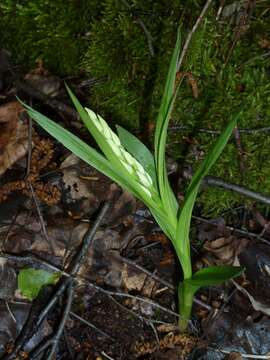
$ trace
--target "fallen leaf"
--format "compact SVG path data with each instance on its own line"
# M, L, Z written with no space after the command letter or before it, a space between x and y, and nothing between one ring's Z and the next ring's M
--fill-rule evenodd
M214 260L215 264L220 265L233 265L237 266L239 263L238 256L241 252L248 244L249 240L242 238L240 239L233 236L229 236L227 237L221 237L216 239L212 241L206 241L203 247L206 251L214 256Z
M226 358L226 360L242 360L243 358L241 354L242 353L235 352L231 352Z
M140 291L141 291L144 285L147 275L141 271L137 271L128 267L126 263L123 268L122 275L122 281L125 288L129 291L135 290Z
M37 62L37 67L29 72L29 73L25 75L24 80L36 89L46 95L52 97L56 97L59 93L61 85L61 83L59 78L55 76L50 74L48 70L44 68L42 59L38 59Z
M41 269L27 268L23 269L19 272L18 279L18 288L22 295L28 299L31 300L35 299L38 295L42 287L52 284L55 284L59 278L60 274L55 272L55 273L48 272Z
M12 299L14 296L17 286L17 277L16 273L14 269L11 265L9 265L7 260L3 258L0 258L0 298L1 300L5 300Z
M269 39L265 39L265 37L263 40L262 38L259 42L260 47L264 49L270 49L270 41Z
M14 303L8 303L5 301L0 301L0 356L2 357L6 344L14 341L23 327L28 317L31 308L31 304L18 302ZM52 329L46 319L38 329L31 339L25 345L24 349L28 352L32 350L37 346L47 337L52 333Z
M248 297L254 309L254 310L263 312L265 314L269 316L270 316L270 308L269 304L268 306L256 300L255 299L245 288L239 285L236 281L232 280L237 289L242 292L242 293Z
M19 118L19 114L24 110L17 100L4 105L0 106L0 176L17 161L23 157L27 153L28 147L28 125L23 123Z

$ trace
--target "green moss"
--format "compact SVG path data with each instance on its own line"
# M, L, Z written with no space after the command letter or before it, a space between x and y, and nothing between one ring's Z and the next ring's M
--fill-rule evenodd
M2 0L0 4L0 17L1 15L0 29L1 35L0 46L6 48L11 51L13 58L15 62L22 65L26 68L33 67L37 59L40 58L44 60L47 67L52 71L60 75L67 74L76 74L79 69L79 64L84 54L84 50L88 42L87 33L90 29L91 23L91 18L99 13L98 1L60 0L32 0L28 1Z
M102 114L111 123L120 123L128 128L144 130L148 121L153 122L157 113L176 33L177 25L181 23L183 42L205 3L200 0L174 0L170 2L133 0L128 2L129 7L125 5L125 1L111 0L96 1L78 0L33 0L27 1L3 0L0 5L3 20L0 24L0 30L3 35L1 44L11 50L17 63L31 68L38 57L43 58L47 67L52 71L62 75L73 75L81 71L86 72L88 77L94 77L101 80L92 88L89 95L90 106ZM198 98L194 98L190 84L184 79L180 90L171 124L185 127L185 130L171 131L168 144L168 152L179 160L183 167L190 166L195 169L217 136L197 130L202 129L221 130L233 112L243 111L238 126L251 129L268 126L270 93L269 74L269 57L265 56L266 50L261 47L261 39L270 40L270 12L266 11L267 3L262 1L257 5L247 25L243 29L234 46L234 40L237 36L237 29L238 14L216 21L217 7L212 7L194 36L181 70L192 74L198 88L199 94ZM245 155L240 164L239 151L233 138L213 170L212 175L219 176L225 180L246 186L253 190L266 193L270 192L270 168L268 160L268 151L270 144L270 133L248 134L241 133L240 140ZM199 200L206 214L216 214L228 207L242 203L244 199L226 191L212 188L201 193ZM151 35L154 57L150 55L148 39L138 20L142 20Z

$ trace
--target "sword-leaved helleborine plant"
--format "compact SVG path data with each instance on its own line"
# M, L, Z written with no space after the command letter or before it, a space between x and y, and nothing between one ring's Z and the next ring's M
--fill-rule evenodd
M171 241L178 257L183 273L183 278L178 287L179 311L179 326L182 331L186 330L191 314L193 299L195 292L202 287L217 285L237 276L244 270L240 267L226 266L213 266L202 269L194 273L192 271L189 232L193 208L202 179L209 171L219 157L228 141L235 126L239 114L233 115L210 152L195 173L188 187L183 203L179 205L169 183L166 167L165 152L168 125L177 93L180 83L176 79L178 62L180 51L180 37L178 32L176 44L171 60L159 111L157 116L154 141L154 156L149 150L139 139L123 128L117 127L118 135L111 129L103 118L88 108L83 108L71 90L67 87L68 92L83 122L95 140L102 153L97 151L70 132L30 107L25 105L29 115L33 119L52 136L77 156L110 178L145 204L149 209L162 230Z

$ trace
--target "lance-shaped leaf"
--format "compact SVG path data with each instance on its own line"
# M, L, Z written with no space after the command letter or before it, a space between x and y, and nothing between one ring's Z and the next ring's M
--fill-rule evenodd
M180 297L180 301L184 302L188 299L192 299L194 295L200 288L205 287L219 285L227 281L236 277L240 276L245 269L243 267L229 266L209 266L211 267L204 268L198 271L189 279L185 279L179 286ZM192 304L192 301L188 301L188 303Z
M213 266L206 268L202 269L195 273L192 277L181 282L178 288L178 294L179 306L181 317L179 323L180 329L185 330L187 323L188 319L190 319L192 309L193 299L196 292L202 287L204 287L222 284L222 283L231 279L239 276L245 269L241 267L225 266Z
M240 113L236 114L238 115L234 115L214 146L194 175L187 191L184 202L179 215L179 220L178 220L176 240L177 244L177 249L179 246L180 252L184 254L184 263L185 261L184 275L185 279L190 278L192 273L190 261L190 250L189 235L192 213L195 202L200 184L203 178L207 174L218 158L221 154L230 137L233 130L240 115Z
M176 84L176 79L177 65L181 46L180 41L180 32L178 29L176 43L170 64L169 70L166 81L164 92L162 98L161 104L157 118L156 124L154 144L155 150L155 159L158 184L159 190L164 207L168 210L168 216L171 217L171 222L176 215L178 208L178 203L170 187L165 163L165 151L167 135L167 130L173 107L179 85L180 84Z
M124 176L121 168L121 171L116 165L112 165L108 160L94 149L70 132L35 110L24 104L30 117L38 123L42 127L52 136L62 143L63 145L71 151L77 156L110 178L121 186L125 189L133 194L142 201L146 201L142 193L140 193L140 188L136 181L125 172ZM152 203L150 198L150 203Z
M154 191L154 186L151 186L150 182L152 182L151 178L142 166L128 153L124 149L118 137L110 128L104 119L99 115L89 109L84 109L76 97L66 84L67 90L82 120L89 131L106 157L118 170L125 177L127 173L131 174L130 179L132 176L132 171L137 179L141 186L139 186L141 189L140 193L147 203L147 198L157 195L157 191ZM136 173L136 170L141 173L139 177Z

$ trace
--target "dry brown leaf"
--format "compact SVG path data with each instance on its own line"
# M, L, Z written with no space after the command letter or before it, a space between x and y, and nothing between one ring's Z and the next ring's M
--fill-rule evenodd
M241 355L241 353L235 352L231 352L226 358L226 360L242 360L243 358Z
M58 95L60 90L61 84L60 80L59 78L55 76L50 74L48 70L44 68L42 59L38 59L37 62L37 67L29 72L24 78L24 80L36 89L46 95L52 97L54 97Z
M141 291L143 287L147 277L148 276L140 271L140 272L130 268L129 269L127 264L125 264L122 273L122 280L123 284L127 290L131 291L134 290Z
M246 247L249 241L245 238L239 239L232 236L227 237L221 237L216 239L212 241L206 241L203 246L206 251L214 255L214 260L216 264L229 265L239 265L238 257L239 253Z
M161 339L159 343L159 350L176 349L178 353L178 359L184 359L186 355L190 353L196 344L197 342L196 338L194 337L183 334L177 335L172 332L170 332ZM135 350L138 356L140 356L153 353L157 350L157 346L156 341L148 342L136 343Z
M28 147L28 125L19 120L19 115L23 110L22 106L16 101L0 106L0 176L17 161L21 158L27 153Z
M264 49L270 49L270 41L269 39L265 39L265 37L263 40L262 38L259 42L260 47Z
M72 154L71 154L63 161L61 165L61 169L63 169L63 181L65 185L65 186L69 191L72 198L72 199L77 200L86 197L87 199L91 193L91 192L88 185L87 187L87 183L84 179L80 178L79 158Z

